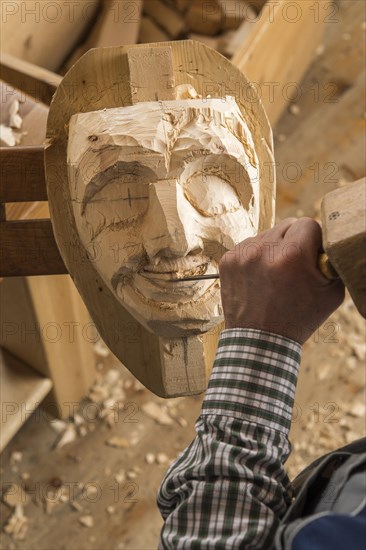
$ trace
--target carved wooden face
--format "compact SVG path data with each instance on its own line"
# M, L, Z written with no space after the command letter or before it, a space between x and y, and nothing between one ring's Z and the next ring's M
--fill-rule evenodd
M74 115L70 121L68 151L68 167L70 190L75 218L81 241L95 263L96 268L122 305L148 329L162 336L171 337L206 331L222 320L219 281L170 282L189 275L217 273L219 258L242 240L257 233L259 213L259 166L251 135L233 97L221 99L196 99L146 103Z

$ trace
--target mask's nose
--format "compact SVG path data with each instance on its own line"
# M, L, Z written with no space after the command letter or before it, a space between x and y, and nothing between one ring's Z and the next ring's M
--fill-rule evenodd
M150 260L158 256L168 258L183 257L192 252L196 253L203 250L202 240L197 234L197 223L194 218L194 209L184 196L182 188L177 184L175 180L166 180L151 184L149 196L149 208L145 218L142 231L143 233L143 243Z

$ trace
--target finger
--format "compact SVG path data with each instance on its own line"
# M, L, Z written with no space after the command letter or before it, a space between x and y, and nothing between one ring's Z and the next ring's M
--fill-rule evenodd
M289 228L294 223L298 221L298 218L290 217L283 220L271 229L270 229L259 234L260 239L263 241L264 239L273 241L277 241L283 238Z
M322 250L322 231L320 226L314 219L306 217L299 219L287 229L285 240L289 242L293 241L298 246L302 253L307 252L316 266L317 266L318 258L319 254Z

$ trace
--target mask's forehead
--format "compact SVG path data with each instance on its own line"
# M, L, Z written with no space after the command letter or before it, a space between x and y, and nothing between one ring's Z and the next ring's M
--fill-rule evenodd
M242 126L244 132L246 127L237 104L234 98L229 96L225 98L177 100L172 101L139 103L131 106L74 114L70 121L68 152L68 164L78 164L85 152L91 148L96 149L109 145L132 147L138 145L164 155L164 148L177 138L180 131L193 119L210 120L218 125L230 127L234 122ZM137 143L136 136L140 137Z

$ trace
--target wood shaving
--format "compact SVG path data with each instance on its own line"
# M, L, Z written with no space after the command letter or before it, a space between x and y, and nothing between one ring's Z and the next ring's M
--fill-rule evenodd
M76 429L74 425L70 424L69 424L64 432L61 436L57 443L55 449L59 449L63 447L68 444L72 443L76 439L77 435Z
M19 110L20 106L19 102L16 98L10 105L9 110L9 125L11 128L20 129L22 125L23 121L20 115L19 114Z
M57 419L55 420L50 421L50 426L57 434L61 434L67 429L68 423L62 420Z
M151 464L150 465L155 463L155 455L152 453L147 453L145 456L145 460L147 464Z
M301 111L300 107L296 104L292 104L289 109L292 115L297 116L299 115Z
M188 426L188 423L186 419L182 417L179 417L177 420L178 424L182 427L184 428Z
M152 401L143 405L142 408L143 412L148 416L153 419L159 424L164 426L171 425L173 422L172 418L168 415L166 411L162 410L157 403Z
M105 358L109 356L111 352L101 338L94 344L94 352L101 357Z
M366 413L366 405L360 402L358 402L353 405L348 414L355 417L364 417Z
M106 445L116 448L129 448L130 446L130 441L125 438L118 436L113 436L113 437L109 439L106 441Z
M114 478L116 482L120 485L123 484L126 479L126 475L124 471L121 471L115 475Z
M10 464L13 465L14 465L21 462L23 457L23 453L19 451L14 451L11 453L10 460Z
M156 460L157 464L161 465L166 464L170 461L169 460L168 456L164 453L158 453L156 457Z
M0 124L0 146L8 146L12 147L16 145L17 141L14 133L13 132L12 128L9 127L2 124Z
M81 516L79 519L79 523L88 528L90 528L94 526L94 521L92 516L90 515L84 515L86 516Z
M14 512L8 521L4 528L4 532L12 536L14 540L18 540L20 541L24 540L28 529L28 518L24 514L22 505L16 505Z

